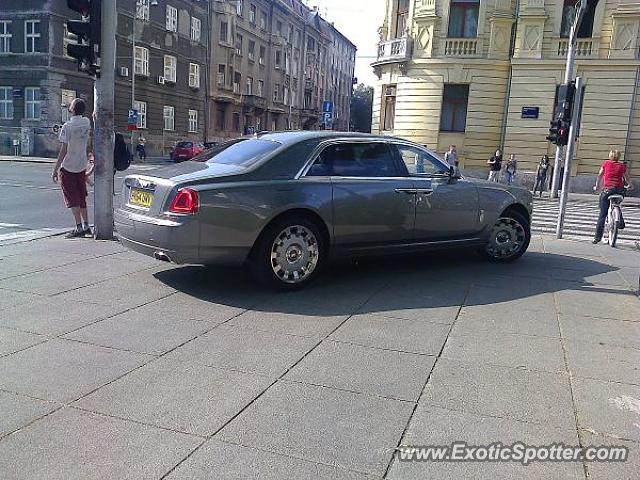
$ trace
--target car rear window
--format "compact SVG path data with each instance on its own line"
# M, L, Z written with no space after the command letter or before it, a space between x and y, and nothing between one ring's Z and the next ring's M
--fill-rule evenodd
M274 151L282 145L277 142L269 140L253 139L238 139L215 147L206 151L198 157L198 161L206 161L206 163L217 163L222 164L235 165L247 168L253 165L270 153Z
M193 143L191 142L178 142L176 146L178 148L191 148L193 145Z

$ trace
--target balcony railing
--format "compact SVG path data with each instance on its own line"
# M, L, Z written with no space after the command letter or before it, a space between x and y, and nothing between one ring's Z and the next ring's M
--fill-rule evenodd
M377 62L394 61L402 61L407 60L410 56L410 41L408 37L404 37L378 43L378 47Z
M473 57L479 55L478 41L477 38L450 38L445 40L445 56Z
M576 43L576 56L578 57L587 58L597 56L597 46L593 39L578 39ZM569 47L569 39L561 39L558 41L557 54L560 57L566 57L568 53Z

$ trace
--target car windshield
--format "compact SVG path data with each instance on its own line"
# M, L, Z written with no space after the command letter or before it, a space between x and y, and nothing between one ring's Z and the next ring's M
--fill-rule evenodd
M193 145L193 143L191 142L180 142L175 146L178 148L191 148Z
M282 145L278 142L253 138L251 139L241 138L219 145L207 150L191 160L201 162L234 165L247 168L253 165L266 155L274 151Z

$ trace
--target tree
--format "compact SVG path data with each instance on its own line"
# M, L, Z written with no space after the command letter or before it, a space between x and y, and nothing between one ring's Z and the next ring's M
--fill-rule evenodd
M354 131L366 133L371 133L372 112L373 94L374 91L372 87L360 83L355 89L351 99L350 109L352 126Z

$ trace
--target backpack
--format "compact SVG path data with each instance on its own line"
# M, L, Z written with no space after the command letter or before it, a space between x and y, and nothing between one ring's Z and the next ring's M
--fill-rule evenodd
M114 156L114 166L115 170L119 171L123 171L129 168L132 159L132 155L129 151L127 144L125 143L123 135L120 133L115 133Z

